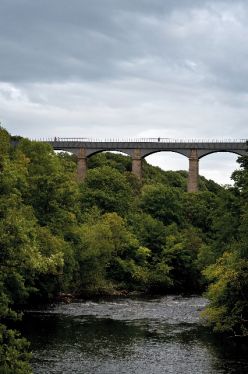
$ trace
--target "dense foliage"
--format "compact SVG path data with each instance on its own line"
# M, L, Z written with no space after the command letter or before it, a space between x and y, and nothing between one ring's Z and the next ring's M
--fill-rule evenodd
M224 188L204 178L200 178L200 191L196 193L186 193L187 172L166 172L151 166L144 161L144 175L142 183L131 173L131 158L119 154L103 153L92 156L89 161L89 170L85 182L81 184L76 183L76 168L74 156L62 153L56 155L49 145L20 138L12 138L4 129L0 128L0 329L0 373L29 373L27 343L18 333L8 328L9 322L21 318L20 310L31 303L53 300L69 293L77 297L83 296L124 294L133 292L162 293L176 292L197 293L206 290L210 303L204 315L215 330L243 336L248 334L248 259L248 157L240 158L241 169L233 174L235 186Z
M224 217L217 220L217 243L220 245L219 241L221 237L223 243L222 250L216 251L219 255L214 263L207 267L203 272L210 284L207 292L207 296L210 300L210 304L204 313L207 319L213 326L215 331L222 332L226 332L232 335L246 337L248 336L248 156L244 156L239 158L241 169L233 173L233 178L235 182L235 187L232 192L232 197L226 200L229 210ZM235 213L231 218L231 212ZM220 226L221 219L223 226Z

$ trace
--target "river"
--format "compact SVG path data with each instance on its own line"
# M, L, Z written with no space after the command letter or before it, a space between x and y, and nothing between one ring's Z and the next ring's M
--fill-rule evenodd
M143 299L122 298L113 300L87 301L80 301L69 304L60 304L45 310L37 310L26 312L23 320L22 329L23 333L30 341L33 354L32 365L35 374L161 374L165 373L182 374L213 374L217 373L248 374L248 348L243 344L235 342L231 339L223 341L213 335L210 330L203 325L199 316L200 312L207 303L206 299L199 297L166 296L161 298Z

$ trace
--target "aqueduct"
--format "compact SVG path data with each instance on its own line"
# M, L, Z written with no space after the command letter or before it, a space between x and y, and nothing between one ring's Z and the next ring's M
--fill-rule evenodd
M228 152L246 156L248 147L247 143L247 139L235 140L230 139L226 140L199 140L159 138L135 139L118 140L114 139L103 140L83 138L55 138L53 139L42 140L50 144L54 150L70 152L77 156L77 175L80 182L84 180L87 172L87 159L91 156L97 153L107 151L119 151L132 157L132 171L138 178L142 178L142 159L149 155L157 152L166 151L176 152L185 156L189 159L188 187L188 192L198 192L199 160L206 155L217 152Z

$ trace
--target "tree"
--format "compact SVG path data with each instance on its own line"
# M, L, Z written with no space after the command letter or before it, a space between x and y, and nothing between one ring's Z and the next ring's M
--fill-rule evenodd
M247 298L248 290L248 216L248 204L247 200L248 194L248 156L244 156L239 158L241 169L233 173L233 178L235 182L235 187L239 193L240 207L239 227L237 231L236 239L232 241L231 245L224 251L222 256L217 260L215 264L211 265L205 269L204 273L210 283L206 296L210 299L210 303L204 312L204 316L217 332L226 332L232 335L244 336L248 336L248 302Z
M10 143L11 139L10 135L4 128L0 126L0 162L2 162L4 156L8 155L10 150ZM0 163L0 170L2 169Z
M216 210L217 202L217 198L214 194L207 191L202 192L198 192L197 194L193 194L183 193L183 214L185 219L187 223L202 230L203 232L207 233L211 233L212 221L212 213Z
M57 234L61 234L70 225L76 224L77 219L80 215L78 200L79 200L79 190L72 167L69 163L67 158L56 155L48 144L37 142L32 142L26 139L21 141L18 147L18 151L22 153L28 161L27 168L27 186L25 191L22 191L23 199L26 204L32 205L39 223L43 226L49 226L52 231Z
M31 374L32 372L31 368L28 362L31 358L31 354L27 352L29 348L29 343L24 339L20 337L20 334L13 330L9 330L5 325L0 324L0 372L4 374Z
M97 168L107 166L113 168L122 173L128 171L130 172L132 168L132 161L130 156L125 156L125 155L108 152L103 152L105 153L98 153L94 155L89 158L88 165L90 169L95 168Z
M81 194L82 208L83 210L91 207L95 205L104 213L109 212L116 212L122 216L126 215L131 205L133 198L132 190L125 176L116 170L108 166L105 166L101 168L96 168L88 171L85 183L81 185Z
M247 299L248 289L248 262L246 258L241 258L237 252L233 250L232 252L225 252L221 258L213 265L209 266L204 272L207 278L210 282L210 285L208 289L207 296L210 300L210 304L204 311L203 315L213 327L214 331L219 332L226 332L232 335L244 336L248 336L248 303Z
M192 227L179 231L176 225L170 225L167 229L166 243L163 250L162 255L163 260L170 269L169 275L172 281L172 288L174 292L183 292L192 293L202 288L202 278L197 263L197 256L203 244L201 237L198 234L197 230Z
M182 201L180 193L177 189L172 188L158 184L159 185L145 185L141 191L140 206L143 211L149 214L156 219L160 220L164 225L168 225L172 223L182 223Z
M164 245L166 241L166 228L162 222L154 218L150 215L142 212L136 213L138 212L132 212L127 218L128 225L132 231L138 239L142 246L148 247L151 251L151 259L155 257L160 255Z

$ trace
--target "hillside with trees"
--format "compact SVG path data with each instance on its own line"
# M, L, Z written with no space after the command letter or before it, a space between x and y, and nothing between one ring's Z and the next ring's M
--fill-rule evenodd
M89 159L89 168L85 182L78 185L76 178L76 161L74 156L64 153L55 153L48 144L18 138L18 144L13 147L13 137L0 127L0 335L0 356L2 373L30 374L28 344L16 331L10 329L14 321L21 318L21 311L36 303L43 304L60 299L64 295L77 298L112 295L163 294L173 293L196 294L204 293L210 301L204 313L204 317L214 331L244 337L248 334L248 156L238 158L241 168L233 174L234 187L223 187L202 177L200 179L200 191L196 193L186 193L187 172L163 171L144 162L142 183L131 172L131 158L119 154L107 153L96 154Z

